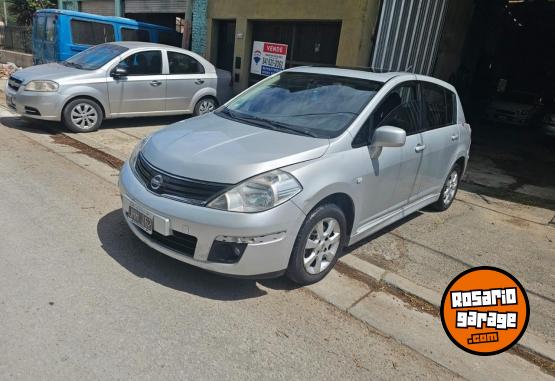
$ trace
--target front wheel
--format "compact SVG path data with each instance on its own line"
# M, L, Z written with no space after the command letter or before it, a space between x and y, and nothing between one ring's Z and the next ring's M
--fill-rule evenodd
M103 113L101 108L95 101L84 98L80 98L72 101L65 106L63 112L63 121L66 127L73 132L89 132L96 131L102 123L103 119Z
M435 203L431 205L434 210L440 211L444 211L448 209L451 205L455 198L458 188L461 174L462 170L457 163L451 170L448 175L441 192L439 199Z
M299 232L292 251L286 274L289 279L301 285L308 285L319 281L325 277L331 270L341 255L346 242L346 220L343 212L336 204L326 204L316 208L308 215Z

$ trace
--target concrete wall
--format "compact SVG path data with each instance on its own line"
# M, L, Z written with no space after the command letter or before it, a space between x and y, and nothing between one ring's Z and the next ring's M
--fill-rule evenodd
M20 67L27 67L33 65L33 55L29 54L12 51L6 50L0 50L0 63L4 63L11 62Z
M342 21L342 26L338 49L336 64L343 66L368 66L373 34L379 11L379 0L272 0L211 0L208 4L208 19L207 48L208 57L213 63L216 58L215 44L211 37L215 35L214 20L236 20L236 34L244 37L235 39L235 57L242 57L242 68L236 71L240 76L240 82L233 85L236 92L248 87L248 75L252 42L252 26L250 22L256 20L289 21L293 20L300 21Z

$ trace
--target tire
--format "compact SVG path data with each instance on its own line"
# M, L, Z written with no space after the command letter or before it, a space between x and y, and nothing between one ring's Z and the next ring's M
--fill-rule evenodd
M295 283L302 285L308 285L319 281L325 277L331 270L341 255L346 244L346 239L347 225L345 216L342 210L336 204L324 204L313 209L306 218L299 232L294 245L286 272L286 276ZM321 230L317 229L321 226Z
M203 98L202 98L196 103L193 114L195 116L203 115L209 113L213 111L217 108L217 101L212 97L205 97Z
M98 103L90 99L84 98L78 98L68 103L64 108L63 113L63 123L70 131L78 133L87 132L92 132L98 130L103 121L103 112Z
M432 209L439 211L444 211L448 209L451 205L457 193L460 181L462 170L459 164L455 164L449 172L449 173L443 187L438 200L433 204L431 204Z

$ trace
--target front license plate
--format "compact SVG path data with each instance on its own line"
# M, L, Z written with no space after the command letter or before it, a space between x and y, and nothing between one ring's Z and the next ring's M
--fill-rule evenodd
M148 233L152 235L153 227L153 215L133 205L129 205L129 209L127 214L130 220L136 225Z

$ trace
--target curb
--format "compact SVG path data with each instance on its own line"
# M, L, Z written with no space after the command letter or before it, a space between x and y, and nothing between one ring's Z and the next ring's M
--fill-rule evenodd
M441 303L442 295L433 290L417 284L410 280L395 273L382 268L352 255L347 255L338 260L344 265L348 267L355 272L361 273L377 282L383 282L389 286L400 290L430 304L439 310ZM518 342L516 346L532 352L543 357L548 360L555 362L555 347L551 345L545 340L531 332L527 331L520 341Z

